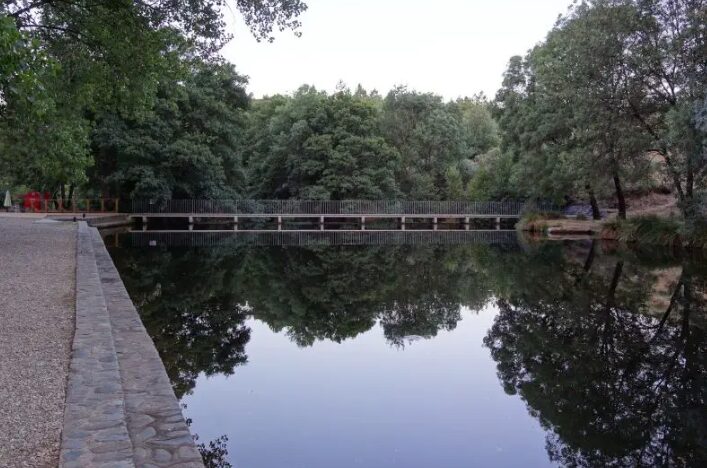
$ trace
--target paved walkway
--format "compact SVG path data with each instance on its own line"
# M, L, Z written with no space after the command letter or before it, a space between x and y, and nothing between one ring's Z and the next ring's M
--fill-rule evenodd
M74 329L74 307L76 255L76 225L72 223L35 223L36 219L26 218L0 218L0 467L41 467L57 465L64 410L65 391Z
M113 468L160 467L203 468L202 460L187 426L161 360L134 307L97 230L81 222L78 227L77 260L76 330L69 376L60 461L61 468L81 468L109 466Z
M122 468L147 467L203 468L202 460L184 419L161 360L134 307L97 230L83 223L65 223L27 218L0 218L0 392L0 467Z

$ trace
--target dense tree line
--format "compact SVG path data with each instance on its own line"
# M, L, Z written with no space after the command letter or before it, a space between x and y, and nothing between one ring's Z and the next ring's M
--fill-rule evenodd
M226 0L133 2L10 0L0 10L0 185L48 190L65 199L64 189L80 188L87 196L163 198L464 199L525 198L590 201L598 217L598 200L614 199L620 216L625 217L627 192L666 187L676 195L684 215L691 219L704 212L707 177L707 5L704 0L588 0L575 3L541 42L524 57L512 57L495 100L488 102L483 96L447 101L437 95L396 87L386 94L341 86L332 94L305 85L294 93L254 100L247 94L247 79L217 57L219 48L229 39L220 12ZM237 0L235 4L257 38L271 40L273 29L299 28L298 15L307 8L300 0Z
M128 186L146 182L136 175L139 171L156 173L149 187L139 188L147 194L179 194L179 184L171 182L186 176L184 168L199 158L211 163L230 148L233 116L242 101L238 95L242 79L223 63L217 52L230 37L225 28L222 11L237 9L258 40L272 40L273 30L299 29L298 17L307 7L301 0L211 0L203 2L187 0L126 1L122 0L6 0L0 6L0 186L29 187L65 196L63 189L77 187L89 193L104 191L110 178ZM200 166L205 175L187 174L201 179L194 184L207 195L232 188L226 185L238 176L231 172L229 153L221 167ZM218 129L210 118L217 100L225 96L223 114L213 117L226 120ZM149 162L137 161L139 167L132 171L125 169L139 157L135 145L149 144L144 152ZM172 146L168 149L158 148L161 142Z
M69 199L77 188L86 196L163 199L172 198L231 198L238 197L335 199L415 198L420 199L463 198L472 173L473 159L499 145L498 131L486 101L478 98L446 102L439 96L396 88L385 96L359 88L353 92L342 86L332 95L304 86L291 95L252 100L246 90L247 80L217 56L220 48L228 39L221 13L226 1L91 2L15 0L4 2L0 10L0 72L0 185L20 189L24 187L52 192L57 198ZM298 15L307 8L301 1L239 0L235 3L257 39L272 40L272 29L299 29Z
M503 142L501 151L479 162L481 170L475 182L480 193L496 197L526 195L561 197L570 194L588 199L613 190L621 218L626 214L625 188L648 182L652 164L658 161L660 173L679 199L682 211L688 218L695 215L707 181L707 29L707 4L702 0L592 0L579 3L560 19L544 41L523 57L513 57L504 76L503 86L496 96L494 112L500 127Z
M250 99L245 91L246 80L230 66L198 64L186 80L169 82L158 89L154 109L148 119L125 118L115 114L106 115L97 121L92 133L92 148L96 166L89 171L89 186L101 193L136 198L164 199L169 198L346 199L462 199L472 175L474 158L498 145L498 131L487 102L479 98L446 102L439 96L397 88L384 97L359 88L353 91L343 86L330 94L305 85L291 95L278 95L257 100Z
M468 167L476 153L487 151L497 143L497 130L486 102L481 99L468 99L447 103L439 96L397 88L389 92L384 98L375 92L369 93L361 88L352 91L342 86L331 95L305 85L291 96L277 96L254 102L250 112L243 158L250 182L246 196L260 198L344 199L458 199L464 197L464 188L471 176Z

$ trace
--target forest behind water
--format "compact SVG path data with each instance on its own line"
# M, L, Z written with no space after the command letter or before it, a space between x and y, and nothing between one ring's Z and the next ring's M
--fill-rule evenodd
M218 53L231 38L223 18L225 0L132 2L8 0L0 6L0 188L19 193L29 189L51 192L56 199L76 196L164 199L183 198L495 200L532 199L610 205L624 218L630 196L655 192L673 194L684 217L693 218L704 212L707 171L707 4L702 0L597 0L573 2L540 44L529 44L526 55L511 57L496 96L477 95L470 85L469 96L449 100L433 93L398 86L390 90L372 90L340 83L335 92L324 92L306 84L289 94L255 98L248 92L248 79ZM233 5L259 41L273 41L277 31L307 32L299 19L308 6L299 0L237 0Z

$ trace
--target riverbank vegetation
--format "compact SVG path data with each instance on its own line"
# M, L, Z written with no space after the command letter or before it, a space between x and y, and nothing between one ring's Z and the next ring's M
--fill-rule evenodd
M166 198L457 199L535 199L587 203L589 216L599 220L602 207L615 208L618 219L626 219L633 200L650 193L669 193L675 200L686 231L697 229L706 213L707 155L707 3L703 0L593 0L574 3L543 40L523 56L511 57L500 89L492 100L482 95L448 101L437 95L398 87L386 92L341 86L332 94L305 85L291 94L254 99L247 91L248 79L217 55L220 48L229 38L221 13L225 1L199 2L72 2L11 0L0 8L0 185L14 189L33 188L69 199L75 189L91 197ZM257 39L272 40L273 29L300 29L298 17L307 6L301 2L237 0L236 4Z
M605 222L601 227L600 237L607 239L615 239L623 242L679 248L683 246L701 249L707 249L707 227L701 219L686 223L673 218L665 218L653 215L633 217L626 220L613 220Z

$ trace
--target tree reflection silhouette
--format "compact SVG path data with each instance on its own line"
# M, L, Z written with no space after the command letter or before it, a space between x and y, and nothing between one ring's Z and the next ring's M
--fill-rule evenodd
M191 392L198 374L231 374L235 367L247 361L245 346L250 338L250 331L244 324L246 317L252 316L266 323L275 331L284 330L298 346L309 346L318 340L342 341L369 330L379 321L389 342L401 347L408 336L431 338L441 329L453 329L461 318L461 306L478 308L488 301L491 294L471 262L476 247L455 248L398 246L394 247L330 247L207 249L113 249L113 256L122 278L163 360L178 396Z
M707 274L704 262L623 251L609 255L595 242L502 248L486 246L287 247L211 249L122 249L112 252L119 271L163 359L178 396L191 392L198 374L229 374L248 360L245 348L251 334L244 321L251 316L268 324L273 331L284 331L297 346L309 346L319 340L344 341L380 324L389 344L403 347L410 338L432 338L441 330L455 329L465 306L473 312L492 302L500 310L484 341L497 365L498 376L507 394L519 394L547 432L547 450L551 459L565 466L707 466L706 361ZM663 297L656 293L659 285L668 291Z
M250 329L243 325L246 315L239 293L232 287L234 279L229 259L220 258L216 253L201 252L156 250L126 250L112 255L123 280L162 359L178 399L192 390L199 374L231 374L237 366L247 362L245 347L250 338Z
M499 377L507 393L520 395L548 433L547 449L551 459L565 466L704 466L707 461L705 449L705 399L707 388L705 381L705 329L691 323L691 314L705 314L704 277L697 293L691 264L684 264L668 308L662 319L646 314L652 283L649 270L611 258L614 267L583 275L576 266L564 264L552 278L555 287L514 292L498 299L499 314L484 341L497 365Z

